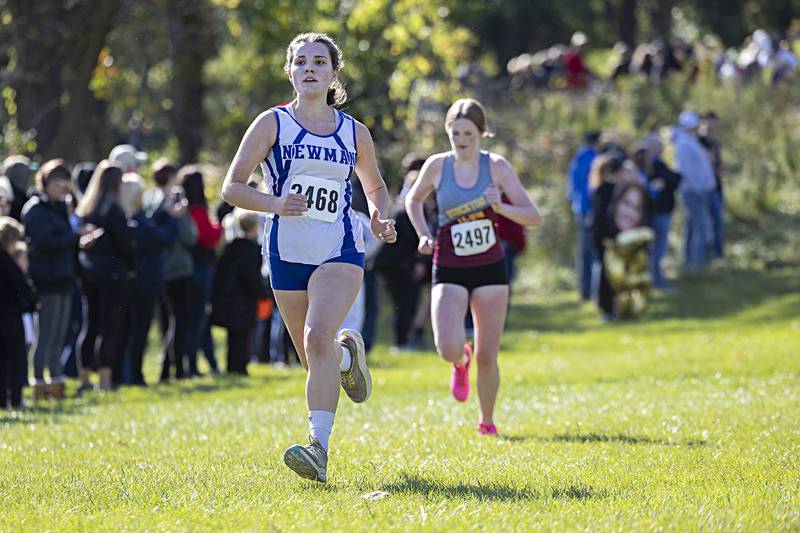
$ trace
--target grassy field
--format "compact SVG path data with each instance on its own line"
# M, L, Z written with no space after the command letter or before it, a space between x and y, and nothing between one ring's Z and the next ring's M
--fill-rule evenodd
M766 273L720 271L681 282L675 292L658 298L647 320L621 325L602 325L590 304L581 304L570 294L541 297L518 293L501 354L502 387L497 418L501 438L478 437L475 430L478 409L474 398L460 405L448 396L449 369L430 352L391 357L382 345L373 353L374 396L366 405L352 405L343 394L334 431L327 485L301 481L281 463L283 448L306 437L302 371L254 366L251 379L215 378L68 401L63 407L0 414L0 531L74 530L233 531L333 530L646 530L799 530L800 522L800 276L796 270ZM388 494L382 500L363 497L376 490Z

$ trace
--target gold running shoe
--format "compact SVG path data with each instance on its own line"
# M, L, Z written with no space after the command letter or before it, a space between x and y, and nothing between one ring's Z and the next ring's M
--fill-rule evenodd
M320 482L326 482L326 473L328 460L326 451L315 437L308 435L308 444L304 445L297 444L290 447L284 452L284 461L287 466L301 477Z
M360 333L354 330L348 329L342 329L339 333L337 341L348 349L351 355L351 366L348 370L341 372L341 385L349 398L356 403L361 403L366 401L370 397L372 389L372 382L370 373L367 364L363 339Z

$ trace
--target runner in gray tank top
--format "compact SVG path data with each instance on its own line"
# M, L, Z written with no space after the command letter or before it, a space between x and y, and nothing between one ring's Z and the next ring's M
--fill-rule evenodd
M450 390L457 401L466 401L470 390L469 371L473 350L466 340L464 317L469 306L473 313L476 343L474 356L478 364L477 384L480 407L479 434L497 435L493 417L499 385L498 353L508 300L508 278L502 249L496 239L495 215L500 214L522 225L536 225L540 223L539 211L532 203L512 167L501 155L480 151L479 138L488 134L484 112L479 102L467 98L454 103L446 115L445 126L453 151L430 156L406 197L406 210L420 238L418 249L423 254L434 254L432 301L432 320L437 352L454 367ZM423 211L423 202L435 190L438 204L440 225L435 237L430 234ZM502 195L506 196L510 203L501 202Z

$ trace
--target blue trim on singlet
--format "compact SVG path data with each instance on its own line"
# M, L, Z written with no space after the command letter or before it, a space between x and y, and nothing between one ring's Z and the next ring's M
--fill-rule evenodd
M346 185L345 194L345 205L343 209L343 215L344 233L340 252L343 256L348 249L355 249L355 244L352 223L349 216L352 196L351 182L351 178L354 172L354 165L349 165L350 171L345 181ZM346 152L348 151L342 139L337 134L333 134L333 138L338 145ZM345 115L337 110L341 117L343 123L345 119ZM350 117L347 117L354 123L354 120Z
M278 180L276 173L273 169L272 166L267 157L264 161L268 169L270 176L272 180L272 189L273 193L276 190L277 186L277 178Z
M288 177L291 162L284 168L280 146L280 123L279 114L275 111L276 125L277 123L276 140L272 148L277 172L278 178L273 188L273 194L280 197L283 185ZM278 243L278 231L280 215L274 213L270 234L270 255L280 259L280 253Z
M301 130L296 137L292 142L292 144L297 144L301 142L308 132L307 130L301 127Z
M301 124L299 122L293 114L286 109L282 106L276 108L284 113L290 117L300 128L317 137L324 138L331 137L337 134L342 125L345 121L344 116L339 110L335 109L334 110L337 114L337 118L340 119L335 130L331 134L323 135L317 134L308 130Z

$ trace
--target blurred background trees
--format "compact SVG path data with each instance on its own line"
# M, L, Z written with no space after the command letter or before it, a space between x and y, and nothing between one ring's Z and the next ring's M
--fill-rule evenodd
M60 154L70 159L93 158L123 138L150 149L167 150L183 161L196 160L204 147L213 156L229 157L243 129L260 110L292 98L282 70L285 46L294 34L309 29L328 32L338 39L348 63L344 73L352 98L349 109L367 124L378 140L399 141L406 135L397 131L429 99L445 102L458 87L457 80L471 62L479 64L485 74L494 79L504 75L508 59L567 41L574 30L585 31L593 48L609 48L618 41L634 44L643 40L668 39L676 24L699 35L711 32L726 46L738 45L757 27L784 33L800 15L800 0L578 0L564 4L537 0L474 0L430 2L411 0L0 0L0 78L4 91L3 123L12 122L20 138L28 138L21 148L47 157Z
M388 183L400 182L402 156L413 151L423 155L447 147L441 120L448 104L458 96L475 96L486 102L497 133L490 146L507 154L550 215L539 243L551 254L572 238L563 196L563 171L586 128L608 131L627 142L671 124L682 108L714 108L721 117L721 137L725 139L731 215L745 219L751 211L775 208L789 214L800 214L800 91L796 82L773 88L766 76L746 85L722 82L714 73L714 57L696 48L698 72L681 71L658 85L639 78L609 82L615 43L668 43L676 36L693 43L711 43L718 55L730 47L741 49L755 28L782 35L800 30L800 0L577 0L559 3L540 0L165 0L0 0L0 152L24 152L40 160L60 155L70 161L101 159L115 143L130 142L156 156L166 154L180 163L199 161L217 169L220 179L247 125L265 108L291 100L293 94L283 69L286 45L297 32L313 30L331 33L345 53L343 77L352 99L344 108L371 128ZM514 89L506 69L509 59L567 43L577 29L589 37L586 59L598 82L581 94L555 86Z

